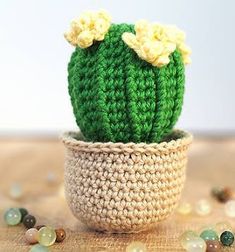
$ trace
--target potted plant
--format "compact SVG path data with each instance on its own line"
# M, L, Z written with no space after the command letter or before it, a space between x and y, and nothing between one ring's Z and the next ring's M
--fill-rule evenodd
M184 65L190 62L190 49L184 44L185 38L184 33L174 26L166 26L141 20L134 25L130 24L113 24L108 14L104 11L82 13L80 18L72 21L70 31L64 35L68 41L76 47L68 65L68 75L69 91L74 113L80 132L68 132L63 135L63 141L66 147L65 186L67 201L74 215L81 221L96 230L110 232L137 232L152 228L160 221L168 217L174 210L179 200L184 183L187 158L187 151L192 139L191 135L181 130L173 129L182 109L185 79Z

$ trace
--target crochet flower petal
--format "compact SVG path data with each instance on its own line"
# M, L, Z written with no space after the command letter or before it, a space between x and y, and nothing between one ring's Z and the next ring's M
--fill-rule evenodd
M82 48L87 48L91 46L95 41L101 41L104 39L105 35L108 31L111 24L111 18L108 13L102 10L97 12L88 11L83 13L80 17L81 18L74 19L71 23L70 29L69 32L65 33L65 37L68 42L74 46L78 46Z

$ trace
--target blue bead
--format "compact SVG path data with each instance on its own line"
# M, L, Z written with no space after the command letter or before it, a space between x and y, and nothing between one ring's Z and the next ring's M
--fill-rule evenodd
M29 252L50 252L49 248L46 247L39 244L34 245L32 248L31 248Z

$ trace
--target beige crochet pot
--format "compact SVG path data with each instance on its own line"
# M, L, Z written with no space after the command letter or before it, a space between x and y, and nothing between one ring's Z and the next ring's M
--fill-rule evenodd
M66 197L69 205L74 215L81 221L91 228L101 231L112 232L121 232L126 233L137 232L149 229L155 226L158 222L167 218L173 211L179 201L185 178L185 171L187 160L187 151L193 137L188 133L176 129L165 141L159 144L131 143L98 143L84 142L81 133L70 132L63 135L63 141L66 147L65 184Z

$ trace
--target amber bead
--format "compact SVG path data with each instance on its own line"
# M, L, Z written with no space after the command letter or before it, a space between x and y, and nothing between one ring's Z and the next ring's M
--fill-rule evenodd
M29 214L25 216L23 220L23 223L25 227L29 229L34 227L36 223L36 218L33 216Z
M207 249L206 247L206 252L221 252L221 245L219 241L217 240L208 240L206 241Z
M66 237L66 233L64 229L60 228L55 230L56 234L56 242L62 242Z
M234 195L234 191L229 187L224 187L226 188L223 188L219 191L214 196L218 201L224 203L232 199L233 199Z

